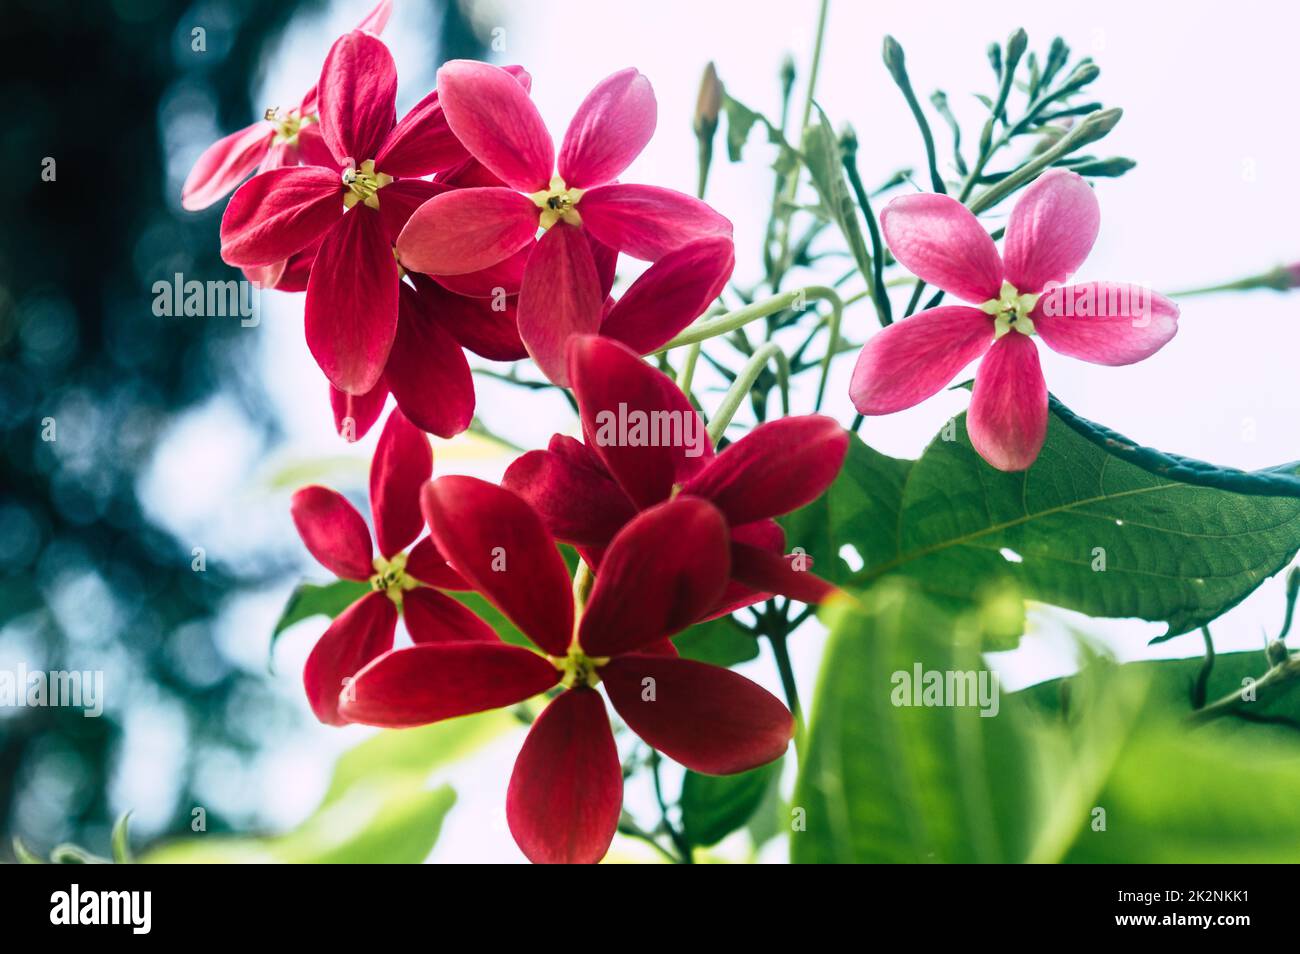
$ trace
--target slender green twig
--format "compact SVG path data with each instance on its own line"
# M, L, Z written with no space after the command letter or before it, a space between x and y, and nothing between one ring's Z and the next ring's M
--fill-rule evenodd
M773 342L767 342L754 353L724 396L715 414L709 422L707 432L711 441L716 445L725 432L740 405L750 393L761 372L769 361L776 361L779 385L781 390L784 414L789 416L789 369L788 360L779 346Z

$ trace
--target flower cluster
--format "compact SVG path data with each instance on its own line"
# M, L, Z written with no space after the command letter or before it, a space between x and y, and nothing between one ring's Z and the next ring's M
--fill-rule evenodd
M387 0L329 50L317 85L294 107L226 137L204 153L184 186L183 205L197 211L235 190L221 220L221 256L263 287L305 294L305 342L327 380L336 430L350 441L365 435L395 399L370 466L372 526L339 492L313 485L294 494L291 514L307 550L339 578L371 585L327 629L307 660L303 683L321 722L405 728L549 697L526 737L505 798L510 828L525 855L538 862L597 862L619 826L624 772L599 685L621 721L647 745L702 774L734 774L774 761L785 751L796 722L784 703L736 672L679 656L672 638L689 627L774 598L819 605L837 592L798 550L790 556L778 518L813 502L831 486L846 459L850 436L832 417L815 414L765 421L723 446L730 412L707 429L688 384L643 360L669 347L714 305L730 281L735 261L731 222L701 200L657 186L618 181L655 133L656 101L648 79L632 68L609 75L579 105L557 149L531 98L532 77L524 68L456 60L438 69L437 87L398 120L396 64L379 36L391 12ZM889 250L918 280L969 304L933 306L869 338L852 375L849 396L861 415L892 414L930 397L979 357L968 425L972 446L995 468L1020 471L1032 465L1045 440L1048 398L1032 335L1059 352L1101 364L1127 364L1151 355L1175 335L1178 309L1154 292L1108 283L1062 286L1088 255L1100 224L1091 187L1073 171L1057 170L1038 177L1010 214L1003 254L966 205L941 193L895 198L879 218ZM512 462L499 485L457 475L434 479L429 433L448 438L470 427L476 395L465 351L496 362L530 358L552 386L568 389L580 420L581 439L561 434ZM451 593L471 590L488 600L527 641L510 642ZM617 301L611 296L621 255L648 263ZM748 350L756 375L767 352ZM396 643L400 617L411 644ZM572 571L561 543L578 555Z

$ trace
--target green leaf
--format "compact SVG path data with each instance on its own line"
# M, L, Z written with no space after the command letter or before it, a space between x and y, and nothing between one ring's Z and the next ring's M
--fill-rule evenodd
M129 835L129 823L131 812L127 811L119 817L112 828L111 839L111 849L113 861L119 864L127 864L135 862L130 848Z
M1135 617L1169 624L1161 640L1193 630L1232 608L1268 577L1286 566L1300 547L1300 505L1282 468L1249 475L1208 467L1166 472L1198 483L1156 474L1116 453L1117 447L1087 439L1052 413L1045 445L1037 462L1025 473L1002 473L982 461L970 445L962 417L953 420L915 463L894 461L854 442L848 463L825 499L786 519L791 544L806 547L819 571L838 582L860 587L892 574L916 579L931 597L961 606L994 593L1011 593L1101 617ZM848 580L833 562L846 544L856 548L865 565ZM993 626L992 634L1005 639L1007 627Z
M674 637L673 642L682 657L726 668L757 658L759 651L757 639L733 618L728 616L708 621L691 627Z
M26 846L18 837L14 837L12 843L14 854L18 862L22 864L44 864L45 861L29 849Z
M299 622L317 615L326 615L332 619L371 590L369 582L340 579L328 584L300 583L291 594L272 633L271 646L273 650L276 641L285 630Z
M767 131L768 142L780 148L774 167L778 173L787 174L794 169L798 161L798 154L785 140L779 128L762 114L749 108L724 92L721 108L727 117L727 147L729 160L734 163L741 161L743 149L755 124L761 123Z
M1017 860L1027 852L1031 834L1030 788L1024 780L1029 758L1021 727L1005 716L983 717L978 707L895 705L913 698L906 684L917 672L978 672L984 669L977 650L981 637L977 614L954 615L922 594L917 586L902 580L887 580L866 593L860 605L845 600L823 611L830 631L792 806L791 860L803 863L870 862L985 862ZM982 677L986 691L993 685L987 672Z
M707 776L688 770L685 776L680 803L684 835L693 846L706 847L714 845L746 824L764 800L768 790L779 776L781 760L749 771L729 776Z
M864 277L872 274L871 258L857 215L855 202L844 178L840 145L824 112L818 107L818 120L805 131L802 147L811 179L827 211L844 235L855 264Z

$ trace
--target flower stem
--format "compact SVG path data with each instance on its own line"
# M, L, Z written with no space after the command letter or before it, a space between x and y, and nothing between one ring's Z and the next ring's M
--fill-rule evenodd
M708 426L708 435L712 443L716 444L725 432L740 405L752 390L755 383L768 361L775 361L782 398L783 413L788 416L790 412L789 397L789 362L781 348L775 342L768 342L757 349L729 388Z
M753 321L775 314L810 300L823 300L829 302L836 316L842 314L843 303L838 293L830 286L814 285L788 291L715 318L707 318L697 322L668 342L652 355L658 355L678 347L694 344L734 331Z

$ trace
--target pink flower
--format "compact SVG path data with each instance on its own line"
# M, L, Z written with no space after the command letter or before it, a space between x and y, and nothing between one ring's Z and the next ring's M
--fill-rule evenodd
M496 633L460 603L433 588L465 590L469 585L449 566L431 537L426 536L408 550L424 527L419 501L421 487L432 475L433 459L427 437L403 417L399 409L390 415L377 446L370 470L370 501L379 555L374 557L370 532L363 517L340 493L321 486L304 487L295 493L290 511L305 546L321 564L344 580L370 581L373 590L344 610L324 633L307 660L303 677L308 699L318 719L326 724L345 724L338 710L339 697L349 678L371 660L392 648L399 613L416 645L449 639L497 641Z
M320 85L320 133L329 155L317 160L320 164L278 169L259 174L236 190L221 222L222 258L229 264L242 267L272 265L320 241L307 285L305 333L310 350L332 385L355 396L372 391L383 373L398 329L400 273L392 245L415 208L450 187L419 178L462 165L469 156L447 126L436 91L420 102L398 123L395 116L396 68L384 43L368 33L354 32L336 41L324 65Z
M970 362L983 356L975 380L967 422L971 443L985 460L1002 471L1025 470L1035 461L1047 434L1048 392L1032 337L1036 333L1056 352L1103 365L1127 365L1149 357L1174 337L1179 311L1171 301L1142 287L1099 282L1060 286L1086 259L1099 231L1100 211L1094 193L1081 176L1058 169L1040 177L1018 201L1008 221L1003 257L973 214L956 200L941 194L918 194L894 199L881 213L882 230L895 257L919 278L971 304L932 308L885 328L864 346L851 379L850 396L859 413L869 415L887 414L913 406L941 389Z
M317 113L317 87L313 86L301 99L300 104L282 113L279 108L268 109L262 119L217 141L200 155L184 184L182 192L182 207L189 211L199 211L210 206L228 194L249 174L298 164L300 140L321 141ZM381 0L355 29L382 35L392 11L392 0Z
M438 85L448 124L471 154L506 186L462 189L434 198L415 213L397 241L398 250L405 267L434 275L456 275L489 267L533 244L538 228L546 230L527 262L520 294L519 330L530 354L552 382L567 384L566 345L571 336L599 331L604 297L588 234L603 246L652 262L698 238L731 237L731 223L701 201L668 189L613 182L647 145L656 125L656 102L648 80L633 68L617 72L600 83L585 99L568 127L557 161L552 140L532 100L504 70L479 62L459 60L445 64L438 72Z

